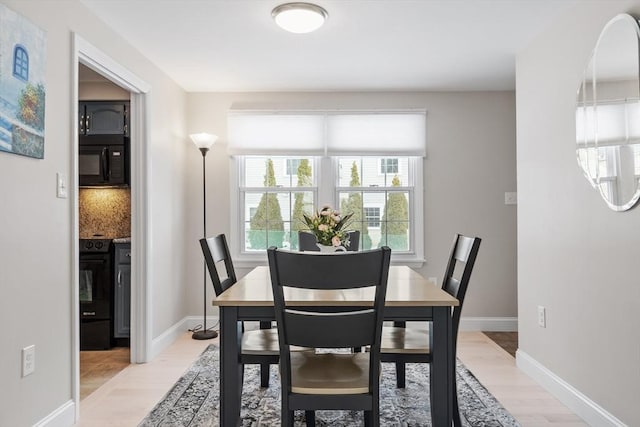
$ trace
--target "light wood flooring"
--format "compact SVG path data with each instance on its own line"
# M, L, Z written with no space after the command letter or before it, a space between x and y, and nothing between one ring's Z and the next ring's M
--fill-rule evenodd
M198 341L190 338L190 333L185 333L178 340L149 363L130 365L110 379L101 387L81 401L78 427L127 426L136 426L164 395L204 349L209 344L218 340ZM583 421L515 366L515 359L501 347L481 332L459 332L458 356L481 382L524 427L569 427L588 426Z
M80 400L85 398L107 382L118 373L130 365L130 349L127 347L116 347L105 351L80 351Z

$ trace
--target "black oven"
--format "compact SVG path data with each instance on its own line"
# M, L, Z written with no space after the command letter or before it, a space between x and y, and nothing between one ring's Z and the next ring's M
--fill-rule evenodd
M113 299L112 290L113 285L112 274L112 255L110 239L80 239L79 266L80 338L80 350L99 350L112 348L112 303Z
M117 135L89 135L91 136L80 136L78 163L79 175L79 185L83 187L106 186L125 186L129 184L129 138Z

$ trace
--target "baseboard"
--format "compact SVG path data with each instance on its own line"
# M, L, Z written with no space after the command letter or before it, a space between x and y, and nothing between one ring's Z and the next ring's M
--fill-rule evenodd
M69 400L41 420L35 423L33 427L67 427L72 426L76 423L75 416L75 405L73 400Z
M526 353L519 349L516 353L516 366L537 382L544 388L585 421L589 425L607 427L626 427L624 423L598 405L568 383L549 370Z
M203 317L191 316L187 316L170 327L157 337L152 340L149 360L152 360L165 349L171 345L179 336L198 325L202 325L203 321ZM207 328L218 324L218 316L207 316Z
M510 332L514 332L518 330L518 317L462 317L460 320L460 330L465 331L489 331Z

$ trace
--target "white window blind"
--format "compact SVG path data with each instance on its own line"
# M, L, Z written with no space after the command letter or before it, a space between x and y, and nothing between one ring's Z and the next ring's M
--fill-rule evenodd
M637 100L627 100L624 102L603 104L599 103L597 107L589 106L579 106L576 110L576 137L579 144L584 144L588 146L593 146L596 141L600 144L628 142L640 138L640 102Z
M267 113L253 112L241 113L231 112L228 116L228 141L230 154L257 155L285 153L287 154L324 155L324 117L319 115L287 113Z
M228 141L230 154L248 155L253 154L261 155L278 153L333 156L354 155L365 153L369 155L383 155L387 154L424 157L426 153L426 111L393 111L343 112L328 111L314 112L282 112L231 111L228 116Z

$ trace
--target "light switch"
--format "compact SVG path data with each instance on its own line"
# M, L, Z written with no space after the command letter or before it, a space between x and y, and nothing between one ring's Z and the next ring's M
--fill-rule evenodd
M57 187L57 197L60 198L67 198L67 179L65 174L61 173L57 173L56 175Z
M517 192L505 192L504 195L505 205L516 205L517 203Z

